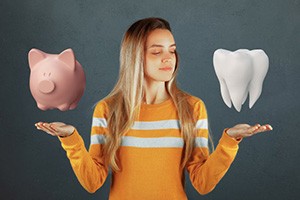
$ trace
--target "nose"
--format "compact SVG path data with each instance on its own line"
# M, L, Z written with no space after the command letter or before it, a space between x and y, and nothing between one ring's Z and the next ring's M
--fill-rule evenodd
M55 89L55 85L52 81L48 80L44 80L40 82L38 86L39 91L46 94L50 93Z
M166 58L162 59L163 64L164 63L173 61L172 60L172 59L168 57L169 58Z
M163 58L162 59L162 63L171 62L172 62L172 57L173 55L169 52L165 52Z

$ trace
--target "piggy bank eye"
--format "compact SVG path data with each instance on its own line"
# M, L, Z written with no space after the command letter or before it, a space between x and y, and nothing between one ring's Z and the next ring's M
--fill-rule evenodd
M50 72L48 76L52 75L51 74Z
M43 75L44 77L46 73L43 73Z

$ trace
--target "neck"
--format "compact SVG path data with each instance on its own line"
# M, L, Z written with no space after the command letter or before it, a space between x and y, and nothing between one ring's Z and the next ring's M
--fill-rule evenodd
M170 96L167 91L165 84L165 82L157 81L151 81L153 82L147 81L145 79L143 87L144 91L144 97L143 99L144 103L149 104L156 104L161 103L170 98Z

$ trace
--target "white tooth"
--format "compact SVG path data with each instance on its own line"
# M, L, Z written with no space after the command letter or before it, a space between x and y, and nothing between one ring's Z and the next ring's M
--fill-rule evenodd
M251 51L247 49L240 49L234 52L222 49L215 50L213 61L215 70L221 86L221 91L222 97L225 103L229 107L231 107L230 99L232 101L237 111L240 111L242 105L246 100L249 91L249 108L252 108L254 104L257 100L261 94L262 90L263 81L265 77L268 70L269 62L268 57L263 50L259 49L253 50ZM229 91L224 96L222 91ZM226 87L226 89L222 89L222 87Z
M252 57L253 61L254 76L253 77L251 82L249 86L249 99L250 97L249 104L249 108L251 109L257 100L260 96L262 91L263 82L268 70L269 66L269 59L265 52L263 50L259 49L255 50L253 50L249 52Z
M222 69L224 65L227 61L227 57L229 53L229 51L223 49L219 49L214 52L213 61L214 66L216 74L220 84L221 95L225 104L230 108L232 107L231 100L229 93L224 77L224 71L226 70L222 70Z
M230 100L231 100L236 110L240 112L242 104L244 103L247 97L249 84L253 76L252 60L248 53L242 52L233 52L223 49L219 49L214 52L213 61L214 67L221 86L221 90L222 97L225 103L228 107ZM227 88L223 90L222 88Z
M242 102L242 106L244 104L247 98L249 89L249 85L251 84L251 81L250 84L249 84L247 89L246 92L247 92L245 96L244 94L244 98ZM239 49L234 52L241 52L249 54L249 50L247 49ZM253 73L254 75L254 72Z

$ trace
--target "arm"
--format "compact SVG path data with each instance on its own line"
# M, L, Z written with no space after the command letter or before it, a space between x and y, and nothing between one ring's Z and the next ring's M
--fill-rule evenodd
M101 148L98 148L98 153L96 148L90 148L89 153L86 149L82 138L76 130L71 136L63 138L59 138L62 146L66 152L71 165L76 176L81 185L85 188L88 192L93 193L103 185L106 179L108 174L108 170L104 166L102 157L100 155Z
M64 150L65 150L69 159L74 172L77 178L80 183L88 192L93 193L103 185L106 179L108 174L108 170L105 166L104 161L104 155L102 154L102 150L104 143L104 136L107 131L106 123L100 123L105 121L105 113L106 107L104 103L98 103L94 111L93 115L93 119L91 135L91 143L88 152L85 147L84 142L82 138L76 129L74 131L70 136L66 137L58 137Z
M237 140L229 136L226 132L227 129L225 129L214 152L209 155L208 146L208 135L207 116L206 109L204 103L201 101L196 103L195 109L199 110L198 120L197 127L197 136L193 152L191 157L189 161L186 166L188 172L190 177L191 182L194 187L199 193L203 195L208 193L212 191L228 170L236 155L238 150L238 145L241 140Z
M106 116L107 110L108 111L106 103L103 101L98 103L94 111L93 116L93 121L91 135L91 142L90 146L89 151L86 150L83 139L79 134L75 127L66 124L61 122L55 122L51 123L39 122L35 124L38 130L41 130L53 136L58 136L59 139L63 148L67 152L67 156L69 159L74 172L78 179L81 184L87 191L92 193L102 186L106 179L107 178L108 170L104 163L103 147L105 139L105 134L107 134Z

